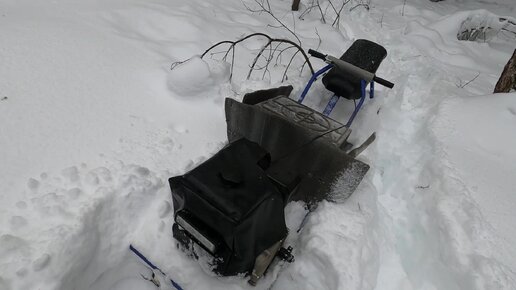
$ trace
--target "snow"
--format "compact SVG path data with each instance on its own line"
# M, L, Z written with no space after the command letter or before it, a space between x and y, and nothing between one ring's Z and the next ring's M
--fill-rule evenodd
M209 63L198 56L194 56L186 61L175 66L173 70L169 73L167 82L169 89L179 96L205 95L214 85L218 85L229 80L230 70L228 62L211 60Z
M152 283L141 278L151 274L127 248L132 243L185 289L252 289L243 277L218 277L210 272L204 258L196 262L178 249L171 235L172 205L167 179L194 167L220 149L226 142L223 102L225 97L240 99L248 91L279 85L286 64L271 67L270 73L254 72L250 80L245 79L254 57L265 41L255 37L237 47L231 81L231 67L219 54L198 58L205 49L220 40L233 40L253 32L265 32L275 37L294 38L267 14L250 12L240 1L116 0L61 0L57 1L1 0L0 5L0 229L0 289L155 289ZM293 245L296 261L292 264L277 263L254 289L516 289L516 195L516 134L516 93L491 94L498 77L515 46L516 41L502 34L491 37L484 42L458 41L457 34L465 20L475 23L498 16L516 19L514 0L485 1L447 0L442 2L385 0L371 1L369 11L352 0L344 11L337 29L321 22L317 10L298 19L299 13L290 13L290 1L270 1L275 14L297 33L306 49L313 48L338 56L356 39L367 38L384 46L389 54L377 73L396 84L392 91L378 86L374 100L368 100L353 125L352 142L359 143L376 131L377 139L359 158L372 167L355 193L343 203L323 202L309 215L301 232L296 232L306 212L302 203L286 206L287 224L291 230L286 244ZM308 79L309 71L297 72L303 60L295 58L286 83L294 85L293 97L297 96ZM318 83L313 86L304 103L321 110L331 95ZM331 117L344 121L353 105L340 100ZM159 277L161 284L171 288L166 277ZM324 65L317 60L311 60L316 69ZM187 60L171 70L171 63ZM324 9L328 7L328 1L319 1Z
M465 100L460 99L443 102L440 106L437 118L434 122L433 134L441 144L439 154L444 155L443 167L447 175L454 178L453 182L472 198L472 202L479 203L483 219L482 223L488 224L489 230L498 234L501 239L492 240L490 236L484 237L476 237L472 246L485 242L493 244L494 255L512 269L516 266L516 253L509 241L514 241L516 237L512 225L506 221L513 215L512 210L516 205L513 197L514 187L510 182L500 182L509 179L516 173L516 165L505 161L515 159L516 155L513 149L516 145L516 140L505 133L510 131L515 120L514 110L516 93L469 97ZM465 224L464 228L474 232L477 225ZM475 212L475 205L471 204L469 211ZM475 240L484 238L488 241Z

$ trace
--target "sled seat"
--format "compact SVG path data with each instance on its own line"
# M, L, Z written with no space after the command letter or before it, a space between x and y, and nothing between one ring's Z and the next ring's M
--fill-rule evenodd
M359 67L375 74L381 63L388 53L383 46L368 40L360 39L354 42L351 46L340 58L340 59ZM344 74L336 68L332 68L328 72L321 80L327 89L336 95L348 99L360 99L361 95L361 79L357 78L356 76Z

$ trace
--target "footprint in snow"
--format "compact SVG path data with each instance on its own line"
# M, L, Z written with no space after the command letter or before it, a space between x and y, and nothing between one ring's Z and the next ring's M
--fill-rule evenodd
M64 169L61 171L61 175L69 181L74 183L78 181L79 181L80 177L79 176L79 171L77 167L76 166L72 166Z
M29 178L28 183L27 181L27 186L31 191L36 192L40 185L40 182L37 180L33 178Z
M16 271L16 275L19 277L24 277L28 274L28 270L25 268L21 268Z
M48 264L50 263L51 257L49 254L43 254L42 256L34 261L33 260L32 266L34 271L40 271L47 267Z
M10 219L10 223L11 229L15 230L23 227L27 225L28 223L26 219L24 217L20 216L12 216Z
M79 188L76 187L76 188L69 189L67 192L68 195L74 200L78 198L82 195L83 191Z

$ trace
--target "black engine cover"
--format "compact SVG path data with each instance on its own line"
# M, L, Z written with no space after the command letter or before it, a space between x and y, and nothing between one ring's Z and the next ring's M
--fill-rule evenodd
M228 145L211 158L184 175L170 178L169 181L172 192L175 218L174 235L177 239L187 245L185 238L193 239L211 253L214 257L215 271L222 275L232 275L249 272L253 268L256 256L277 242L285 238L287 234L284 215L284 198L282 194L268 177L264 170L269 165L270 155L259 145L246 139L240 139Z

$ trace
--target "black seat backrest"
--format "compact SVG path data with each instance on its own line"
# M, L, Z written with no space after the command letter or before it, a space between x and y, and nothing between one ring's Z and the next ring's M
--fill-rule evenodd
M375 73L382 61L386 57L387 52L383 46L368 40L360 39L354 42L351 46L340 58L340 59L373 73ZM321 79L326 88L339 96L349 99L359 99L361 96L361 81L359 78L343 73L334 67Z

